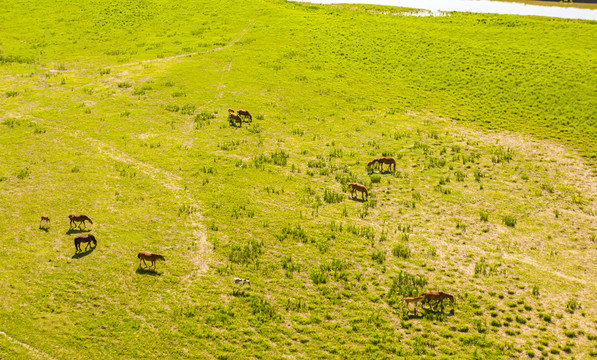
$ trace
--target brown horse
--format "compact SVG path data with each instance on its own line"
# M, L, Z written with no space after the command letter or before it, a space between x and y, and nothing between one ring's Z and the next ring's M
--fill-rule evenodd
M41 230L42 226L42 222L43 223L45 222L48 227L50 224L50 218L47 216L41 216L41 218L39 227Z
M379 163L379 159L373 159L367 163L367 169L368 171L372 171L376 169L377 168Z
M87 243L85 250L86 252L92 241L94 243L94 247L97 246L97 242L93 234L87 234L83 235L79 235L74 238L74 242L75 246L77 252L82 250L81 249L80 245L83 241L83 243Z
M252 116L249 111L241 109L239 109L237 113L238 113L239 116L247 118L248 117L250 123L252 120Z
M376 160L378 161L380 167L380 171L383 171L383 165L386 164L388 165L388 170L391 170L393 165L394 172L396 169L396 161L394 158L390 157L382 157Z
M242 126L242 118L237 114L232 111L233 112L229 112L229 120L230 124L237 123L240 125L238 126Z
M70 226L71 230L73 227L73 223L75 226L78 221L79 223L78 228L81 229L81 225L85 226L85 221L89 221L92 225L93 224L92 220L87 216L85 215L75 214L71 214L68 216L70 220Z
M147 268L147 265L145 261L146 260L150 261L154 268L155 270L155 264L157 260L160 260L165 261L165 260L164 256L160 254L156 254L144 251L140 251L137 256L140 260L139 266L141 266L141 261L144 261L143 262Z
M350 188L351 192L351 196L355 197L356 192L361 192L361 194L364 201L366 196L368 200L368 193L367 188L363 185L356 183L349 183L348 185Z
M421 296L425 297L424 298L423 302L431 305L432 309L433 309L439 304L443 310L443 300L448 299L451 303L452 307L454 307L454 296L450 294L440 291L428 291L420 295ZM429 304L432 301L437 302L433 305Z
M420 295L422 296L412 297L405 297L403 298L403 302L405 303L407 310L407 315L409 311L409 305L410 303L414 303L414 307L415 315L417 314L417 306L418 302L424 299L424 296Z

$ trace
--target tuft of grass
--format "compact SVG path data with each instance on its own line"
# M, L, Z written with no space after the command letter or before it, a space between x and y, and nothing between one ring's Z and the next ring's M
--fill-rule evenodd
M372 174L371 176L370 174L370 179L372 183L380 183L381 181L381 175L377 174Z
M342 194L337 193L333 190L325 189L323 198L326 203L339 203L343 201L344 199L344 195Z
M376 261L377 263L382 264L385 262L386 258L386 254L384 250L374 250L371 256L372 260Z
M410 249L406 246L401 244L396 244L392 249L392 254L396 257L406 259L410 257L411 253Z
M517 219L512 216L508 215L507 215L503 217L503 221L505 225L511 227L515 227L516 223L517 223Z
M577 299L573 298L574 299L569 299L566 303L566 311L570 313L574 313L575 310L581 307L581 305L578 301Z
M20 180L22 180L30 176L31 172L29 168L28 167L24 169L21 169L16 175L16 177Z

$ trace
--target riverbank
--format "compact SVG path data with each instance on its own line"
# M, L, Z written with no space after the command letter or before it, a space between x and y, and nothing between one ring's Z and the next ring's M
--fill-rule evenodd
M560 3L540 1L503 1L481 0L325 0L317 1L313 3L328 4L370 4L421 9L427 10L434 14L441 12L461 12L484 13L492 13L510 15L538 16L571 19L590 20L597 21L597 4L584 4L584 6L577 6L570 4L559 6Z

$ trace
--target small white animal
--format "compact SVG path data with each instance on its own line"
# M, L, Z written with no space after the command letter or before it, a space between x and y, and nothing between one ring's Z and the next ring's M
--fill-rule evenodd
M245 284L248 284L250 288L251 287L251 283L250 280L238 278L234 278L233 280L235 288L237 286L238 286L240 291L240 286L241 284L244 292L244 288Z

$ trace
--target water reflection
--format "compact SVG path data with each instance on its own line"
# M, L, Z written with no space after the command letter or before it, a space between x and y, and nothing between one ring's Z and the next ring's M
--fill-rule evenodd
M429 12L411 13L414 15L421 14L417 16L441 15L441 12L451 11L485 13L491 13L521 15L529 15L588 20L597 20L597 10L591 9L584 9L569 7L551 6L529 5L522 3L482 0L314 0L309 2L325 4L333 4L337 3L348 4L372 4L414 8L427 10Z

